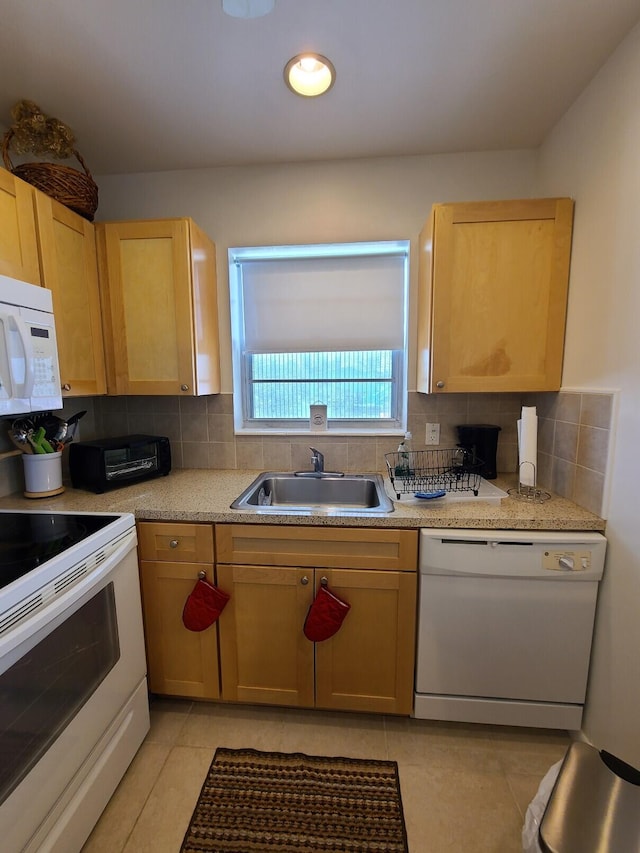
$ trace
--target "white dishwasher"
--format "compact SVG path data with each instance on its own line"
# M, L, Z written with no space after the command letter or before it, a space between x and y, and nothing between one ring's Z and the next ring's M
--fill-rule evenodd
M416 718L579 730L586 690L598 588L604 565L606 538L599 533L466 530L433 528L420 532L418 635L414 714Z

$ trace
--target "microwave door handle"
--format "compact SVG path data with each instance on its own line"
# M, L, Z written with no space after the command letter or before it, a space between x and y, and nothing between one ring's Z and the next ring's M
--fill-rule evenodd
M11 336L8 348L9 369L13 388L13 397L30 398L33 390L35 379L33 347L24 321L20 316L11 314L7 316L8 322L8 330ZM24 366L24 378L17 375L16 366L16 359L21 359ZM20 351L13 345L17 337L20 343ZM5 325L5 335L7 330Z
M0 314L0 396L2 395L6 398L10 398L14 395L11 371L11 363L9 355L9 351L7 335L7 325L8 317L4 314Z

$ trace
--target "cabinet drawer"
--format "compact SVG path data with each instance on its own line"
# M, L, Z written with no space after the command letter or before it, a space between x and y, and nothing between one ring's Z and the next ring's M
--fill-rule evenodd
M141 559L153 561L164 561L188 563L202 562L211 564L214 560L214 549L213 526L209 524L204 524L169 522L138 522L139 553Z
M418 533L414 530L398 530L367 528L341 528L231 524L216 525L217 558L219 563L235 563L255 565L265 565L380 569L415 572L417 568Z

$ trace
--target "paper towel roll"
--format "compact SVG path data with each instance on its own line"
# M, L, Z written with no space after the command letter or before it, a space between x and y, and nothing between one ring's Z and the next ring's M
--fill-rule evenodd
M521 419L517 421L518 433L519 457L519 481L522 485L531 486L536 486L537 456L537 422L536 407L526 407L522 406Z

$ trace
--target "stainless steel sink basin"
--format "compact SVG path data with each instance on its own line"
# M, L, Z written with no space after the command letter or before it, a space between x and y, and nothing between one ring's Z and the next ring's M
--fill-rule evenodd
M382 477L378 474L331 476L315 476L309 472L302 472L302 476L292 473L264 472L231 504L231 509L236 509L264 513L301 512L350 512L362 514L393 512L393 503L386 494Z

